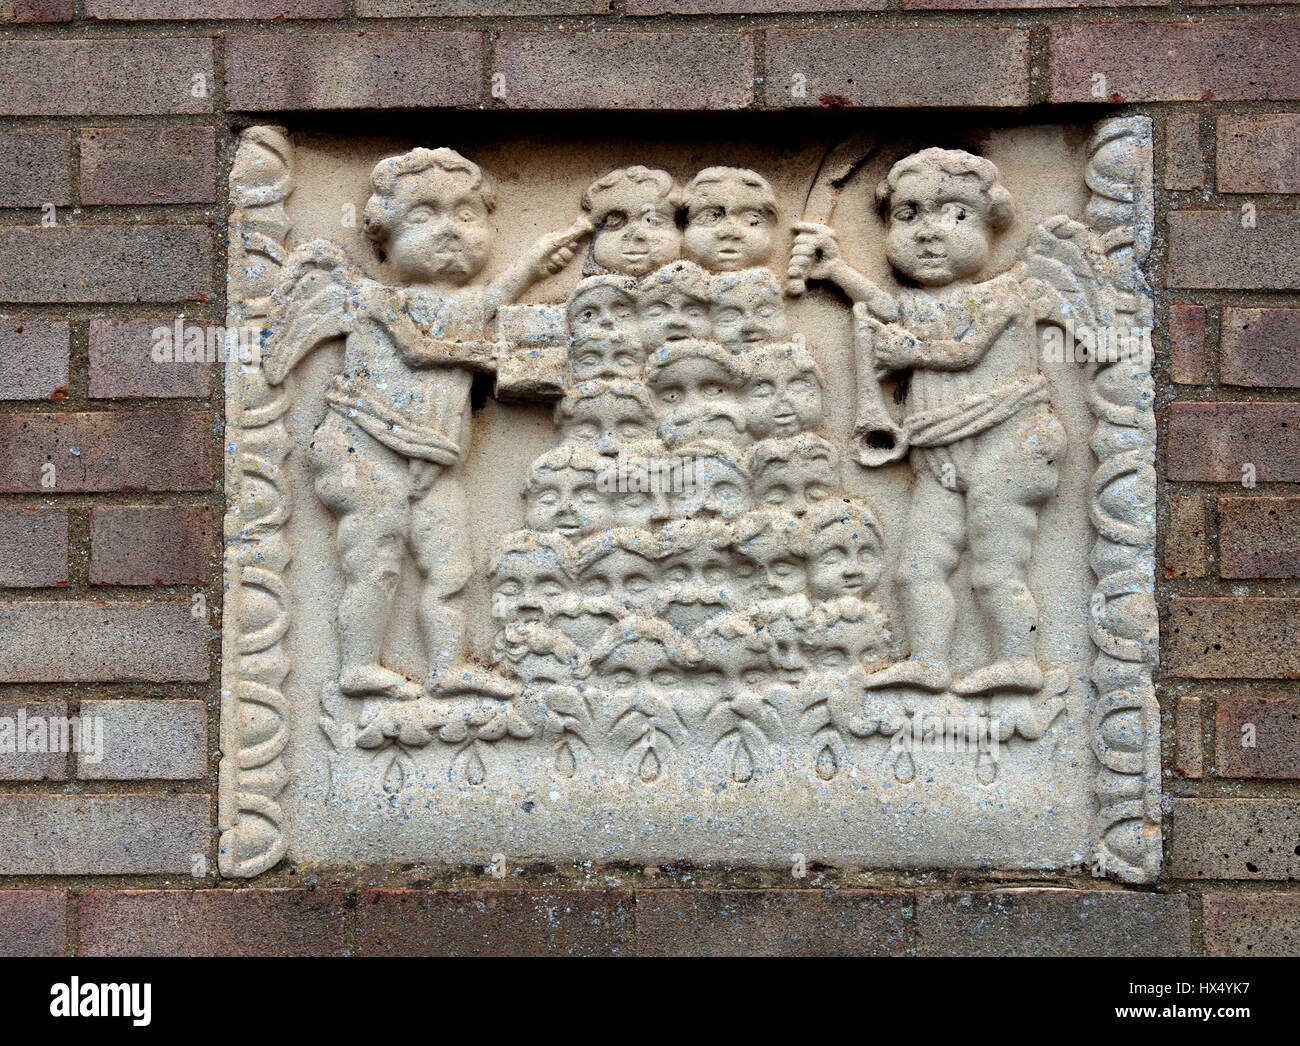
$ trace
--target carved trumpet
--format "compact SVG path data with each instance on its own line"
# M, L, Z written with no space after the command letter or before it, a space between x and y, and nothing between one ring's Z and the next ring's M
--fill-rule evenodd
M894 419L890 411L881 382L884 373L877 365L874 347L875 334L882 325L866 312L866 307L861 304L855 307L856 413L851 439L860 463L871 469L901 460L909 451L905 430Z

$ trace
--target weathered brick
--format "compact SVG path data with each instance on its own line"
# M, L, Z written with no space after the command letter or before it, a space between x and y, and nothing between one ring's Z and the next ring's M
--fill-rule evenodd
M1300 309L1271 308L1263 309L1229 308L1225 310L1220 347L1220 380L1222 384L1249 387L1300 388Z
M548 15L609 14L613 12L613 0L355 0L356 14L362 18L435 17L475 16L493 17L527 15Z
M1300 956L1300 893L1233 893L1206 893L1203 899L1203 930L1205 951L1208 956Z
M356 917L356 950L358 955L499 956L572 955L614 955L624 950L628 912L627 896L615 891L566 889L500 890L369 890L358 893Z
M1199 188L1204 185L1204 164L1200 140L1200 115L1195 112L1177 112L1170 115L1166 122L1166 143L1164 184L1167 189L1184 190Z
M1097 102L1094 76L1105 76L1104 98L1112 102L1282 100L1300 98L1300 26L1287 22L1233 20L1189 23L1154 23L1058 24L1050 27L1050 100L1054 102Z
M1265 698L1242 696L1223 696L1216 699L1215 768L1217 776L1231 778L1292 779L1300 778L1300 701L1293 697Z
M1300 801L1279 799L1204 799L1174 798L1172 802L1169 875L1176 879L1236 879L1281 880L1300 876Z
M1170 480L1239 483L1252 479L1256 482L1292 482L1300 480L1300 403L1175 403L1170 406L1166 453L1166 477ZM1252 475L1246 465L1254 466Z
M192 617L190 602L139 603L135 602L91 603L66 601L0 602L0 682L48 682L206 681L210 675L207 622Z
M81 198L85 204L171 204L212 202L215 198L215 131L213 127L190 126L82 128L80 138Z
M68 519L65 510L44 508L0 508L0 587L50 587L66 584L68 576Z
M1220 576L1227 578L1251 578L1300 577L1300 497L1283 498L1221 498L1218 503L1219 524Z
M70 134L65 131L15 131L0 133L0 207L41 207L46 204L67 205L70 201Z
M103 731L103 752L78 754L78 777L91 780L194 780L207 775L206 706L200 701L144 699L82 700L79 713L85 719L99 718Z
M476 32L370 32L275 35L232 35L225 38L228 108L247 111L375 108L415 108L476 105L480 99L483 62L483 37Z
M246 889L207 889L199 890L89 891L78 897L78 956L171 956L292 957L345 954L345 894L342 890Z
M1167 284L1172 288L1242 289L1270 289L1293 286L1300 280L1300 211L1257 209L1247 216L1237 211L1174 211L1169 213L1169 266Z
M768 30L766 45L768 78L765 98L768 106L841 108L846 107L1022 106L1029 103L1029 35L1026 31L985 28Z
M41 414L0 414L0 442L8 452L0 457L0 492L52 494L91 491L148 490L207 490L212 484L211 454L212 418L208 412L136 410L98 413ZM41 471L47 462L55 465L51 482L49 470Z
M1175 748L1174 763L1176 772L1183 778L1200 779L1203 769L1203 749L1201 704L1198 697L1183 697L1178 700L1175 711L1174 736Z
M0 320L0 399L48 399L66 396L68 383L69 325L64 321L51 321L28 318Z
M52 40L0 40L0 115L145 115L169 113L201 113L213 111L213 42L207 38L191 39L156 35L132 39Z
M66 895L63 891L41 890L0 890L0 957L51 957L65 955L66 921Z
M1276 679L1300 678L1300 599L1271 598L1171 598L1164 635L1167 655L1161 660L1167 672L1175 676L1191 678L1241 678Z
M127 225L119 226L12 227L0 229L0 287L7 300L17 302L115 302L205 300L212 294L212 230L203 225L169 226Z
M207 860L211 849L209 797L202 795L100 795L0 794L0 875L144 874L190 873L198 857Z
M666 14L708 15L731 14L782 14L848 12L882 10L887 6L887 0L626 0L625 8L628 15L639 16L652 16Z
M908 949L911 933L909 896L905 893L861 890L638 890L636 894L636 943L638 955L781 955L788 956L899 955Z
M1216 187L1219 192L1250 193L1300 193L1300 113L1282 114L1220 115L1216 122Z
M1025 889L985 892L917 892L917 954L927 956L1163 956L1188 954L1190 947L1190 922L1186 896L1104 890L1089 891Z
M51 718L61 721L66 717L66 704L62 701L26 701L0 701L0 780L8 781L29 780L61 781L67 778L67 763L66 746L55 745L56 750L51 752L49 727Z
M1205 334L1206 314L1203 305L1172 305L1170 309L1169 343L1170 347L1170 379L1177 384L1204 384L1207 379L1205 352Z
M1168 525L1164 531L1162 564L1167 578L1180 577L1197 578L1205 576L1205 536L1204 503L1200 497L1171 495L1169 499L1169 514Z
M580 110L589 108L722 110L748 107L753 101L753 40L750 33L503 32L494 44L493 75L503 77L505 96L498 101L507 107Z
M103 506L92 509L90 517L91 542L90 583L106 585L201 584L208 579L211 535L211 511L205 506Z
M154 319L131 319L91 318L89 334L89 397L110 399L141 397L173 398L188 397L206 397L209 393L210 363L201 361L189 362L174 360L159 362L153 358L154 332L161 328L174 329L175 319L159 317ZM182 321L185 334L196 326L204 330L206 343L208 324L187 319Z
M0 0L0 21L26 23L70 22L74 16L74 8L72 0Z
M84 9L86 19L111 20L252 19L315 19L344 17L346 12L344 0L85 0Z

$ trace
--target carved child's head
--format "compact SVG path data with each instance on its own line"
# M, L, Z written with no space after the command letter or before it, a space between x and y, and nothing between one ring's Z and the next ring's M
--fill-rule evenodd
M492 560L488 575L491 598L490 610L493 617L503 621L536 622L546 618L553 601L574 587L575 552L566 539L554 534L541 534L528 530L511 532L501 539Z
M843 596L864 598L874 590L880 579L883 567L883 539L875 514L865 503L851 499L828 499L813 506L801 520L801 544L808 567L808 582L811 593L817 600L827 600Z
M681 685L690 664L689 655L680 636L667 624L647 616L633 615L609 627L591 651L591 663L603 686L625 700L641 693L669 698Z
M732 612L713 618L691 638L697 658L691 681L711 702L760 692L775 680L770 639L754 620L743 614Z
M777 212L775 194L766 179L751 170L727 167L711 167L698 172L682 194L687 216L684 243L686 255L714 272L729 272L761 265L768 261L774 247Z
M667 496L675 477L680 477L683 468L680 459L670 454L657 437L619 445L616 458L606 457L608 463L598 486L606 501L609 526L646 529L672 516Z
M591 381L572 386L556 407L556 422L566 440L587 446L603 455L617 455L621 446L653 436L655 426L654 407L642 383L619 379Z
M803 558L799 520L792 514L768 510L755 510L744 514L732 524L738 553L752 564L752 583L754 595L760 599L776 599L803 594L807 586L807 568Z
M923 286L941 286L974 276L987 262L993 233L1009 224L1015 213L1010 192L1001 184L998 169L992 162L965 151L928 148L897 161L875 191L878 207L886 225L885 254L894 269Z
M583 194L581 205L595 226L591 246L592 261L607 271L633 276L642 276L680 257L682 237L676 223L677 195L672 177L666 172L635 165L612 171L591 184Z
M607 461L589 447L578 444L565 444L542 455L533 462L525 487L525 522L528 527L540 531L555 531L567 537L574 537L592 533L608 523L604 516L605 504L597 489L597 480Z
M598 275L582 280L570 294L566 307L566 318L570 343L567 362L570 381L579 382L599 378L638 378L644 359L636 312L636 283L630 276Z
M799 343L789 342L766 346L756 358L745 393L747 428L756 439L778 436L789 436L820 425L824 416L824 384L820 370L808 349Z
M785 338L788 332L783 289L775 275L767 268L749 268L715 277L713 282L712 339L727 346L739 346L778 341Z
M619 607L635 611L648 610L655 597L658 578L658 545L654 536L646 531L629 528L616 528L589 538L578 547L576 575L579 588L585 597L609 598Z
M750 478L741 458L726 444L715 441L706 441L681 448L677 453L686 462L684 482L670 493L669 498L674 515L679 518L733 519L749 508Z
M508 624L494 642L493 657L495 662L505 667L527 685L537 688L558 685L570 685L586 676L589 668L586 656L580 647L556 628L536 622Z
M803 624L801 647L811 670L832 671L880 657L887 648L890 636L885 617L874 603L852 596L842 596L817 605Z
M746 433L746 419L740 396L749 372L743 359L714 342L685 340L672 342L653 354L647 361L646 377L660 414L660 435L668 446L701 439L735 441Z
M371 173L372 192L363 215L364 231L403 282L460 285L478 275L490 254L493 235L489 217L496 207L495 192L479 167L453 150L417 148L379 162Z
M800 515L814 504L831 496L839 486L838 453L833 444L815 433L802 433L796 436L763 440L749 450L749 464L755 505L761 508L777 509Z
M679 519L667 525L661 533L660 590L659 606L665 619L676 628L687 634L712 617L729 609L733 602L739 602L742 594L736 581L731 529L726 523L715 519Z
M707 338L711 330L710 315L712 296L711 280L707 272L692 262L679 260L661 268L640 279L637 290L641 345L645 353L649 354L674 341Z

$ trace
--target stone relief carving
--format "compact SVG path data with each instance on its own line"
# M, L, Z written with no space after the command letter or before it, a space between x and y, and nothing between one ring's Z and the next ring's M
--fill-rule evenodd
M283 755L294 713L328 737L326 803L446 805L448 826L511 795L619 806L692 820L721 788L753 818L791 780L822 804L863 804L863 789L927 785L941 772L930 741L960 722L957 791L1016 787L999 768L1013 744L1071 748L1052 736L1072 699L1090 711L1096 824L1080 862L1129 882L1153 877L1159 858L1158 720L1150 676L1156 648L1152 576L1153 427L1148 356L1093 350L1074 364L1086 386L1095 469L1088 502L1097 586L1086 608L1093 663L1057 663L1041 649L1053 624L1032 579L1041 513L1056 500L1069 442L1042 365L1046 331L1150 330L1152 309L1140 265L1149 241L1150 129L1143 119L1107 122L1089 147L1085 213L1040 220L1009 267L989 263L1017 205L994 162L961 150L922 148L888 165L875 192L881 240L853 243L836 232L836 200L872 156L876 142L860 134L831 149L812 179L801 219L783 224L777 191L758 171L711 165L683 181L654 166L622 166L576 188L568 224L493 264L498 203L490 174L451 148L416 148L374 165L362 225L375 259L318 238L285 251L292 152L283 131L245 131L233 174L230 318L263 325L262 357L231 375L225 684L221 854L226 874L256 875L286 853ZM475 373L493 376L498 400L548 404L553 443L519 470L519 522L486 548L470 522L471 394ZM338 603L312 621L312 637L335 644L309 710L287 708L285 635L307 599L293 588L292 554L337 562ZM797 330L789 305L828 288L850 313L852 374L827 373L816 331ZM314 548L286 546L293 460L322 513ZM317 349L339 362L315 369L318 412L289 436L283 420ZM908 476L892 531L859 480L888 470ZM406 584L423 672L390 658ZM472 644L463 593L477 574L487 592L488 641ZM531 285L577 268L563 302L520 303ZM830 400L845 392L853 399L849 439L836 438ZM893 272L887 287L854 266L875 252ZM965 613L978 624L975 656L958 619ZM960 867L987 860L958 846L949 860Z

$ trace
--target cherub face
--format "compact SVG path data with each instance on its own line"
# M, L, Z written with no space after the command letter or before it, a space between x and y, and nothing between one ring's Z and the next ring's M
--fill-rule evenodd
M703 439L734 440L744 432L744 419L739 403L736 379L717 362L701 356L689 356L678 360L661 370L655 378L654 393L664 412L662 431L666 443L673 443Z
M598 667L598 675L601 681L623 697L631 696L638 691L665 694L680 686L682 681L681 673L673 664L668 652L661 642L649 639L637 639L620 644Z
M611 526L646 529L668 516L670 510L666 503L666 495L660 491L626 489L622 490L615 489L606 492L607 509Z
M705 543L698 547L685 549L667 558L662 566L662 575L664 582L675 585L692 585L716 587L726 584L731 577L731 557L725 549L710 547Z
M600 454L617 455L620 445L648 437L654 433L654 422L637 400L631 397L607 394L580 400L575 406L573 419L566 425L566 436L576 442L591 444Z
M594 472L572 468L539 470L530 477L527 494L525 522L530 529L558 532L570 537L588 534L606 525L605 504L597 489L597 476Z
M542 553L529 555L513 552L503 558L491 583L491 612L493 617L501 620L527 622L540 621L546 616L552 602L566 591L568 582L561 567L553 558Z
M825 600L845 595L852 595L865 598L878 584L882 570L880 553L873 536L861 521L850 518L829 524L816 534L814 551L809 554L809 586L816 598Z
M693 684L713 699L730 698L748 692L761 690L773 681L773 669L767 654L752 649L741 640L712 647L696 669L692 680Z
M676 225L672 207L652 182L636 183L625 181L602 192L591 216L596 228L592 245L592 259L603 268L626 275L641 276L679 258L681 251L681 234Z
M640 335L642 348L647 355L661 348L670 341L707 338L711 329L708 303L673 287L666 283L646 292L640 306Z
M801 594L807 588L807 570L801 557L795 553L787 550L762 548L748 551L746 555L754 564L753 581L756 594L761 598L769 599Z
M393 205L404 213L395 223L388 241L383 247L388 261L402 282L463 284L483 268L491 249L492 232L487 209L480 193L473 189L471 181L464 172L451 172L433 168L397 179Z
M823 404L821 387L816 374L811 368L802 367L791 370L780 371L767 375L759 374L751 384L746 397L748 430L758 439L792 435L819 426L823 418Z
M783 300L778 288L760 285L735 289L724 301L715 304L712 311L712 339L720 343L730 345L781 341L788 335L788 327Z
M870 633L864 622L839 620L830 624L819 634L816 642L803 644L803 651L812 669L834 670L860 661L863 653L870 644Z
M568 364L572 380L579 382L599 378L635 377L645 357L640 348L635 302L627 292L611 286L595 286L584 291L570 303L567 310L569 331L572 342L568 355Z
M894 268L919 284L930 286L942 286L973 275L983 267L988 258L992 234L987 221L988 200L971 178L960 179L938 173L909 172L900 178L888 204L885 254Z
M699 185L690 202L684 244L687 256L713 272L727 272L760 265L768 259L773 249L774 221L765 198L757 189L731 179Z
M754 501L760 507L780 508L795 514L805 512L813 503L826 499L836 488L839 482L834 468L826 456L800 457L784 461L774 461L765 466L754 484Z
M691 481L683 484L681 489L670 492L670 502L676 517L683 518L710 518L733 519L748 508L748 484L739 469L725 458L700 456L694 460Z
M585 570L578 582L583 595L594 597L608 596L625 606L634 609L642 609L649 605L654 593L657 571L654 562L628 549L616 548Z

